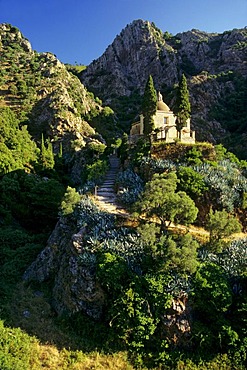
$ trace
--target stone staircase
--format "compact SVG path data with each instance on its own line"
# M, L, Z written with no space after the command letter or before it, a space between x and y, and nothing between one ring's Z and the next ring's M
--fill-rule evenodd
M107 173L103 184L96 189L95 195L95 199L97 204L101 209L110 213L119 214L127 214L125 210L118 205L116 199L116 193L114 187L116 177L119 170L120 162L118 157L114 155L109 156L110 168Z

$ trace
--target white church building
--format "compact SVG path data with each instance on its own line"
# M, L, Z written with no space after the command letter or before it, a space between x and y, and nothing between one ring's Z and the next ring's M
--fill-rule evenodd
M186 126L182 127L181 131L177 130L176 122L177 118L167 105L164 102L161 93L158 93L157 109L155 115L153 116L154 124L154 131L152 135L153 140L159 140L161 139L168 143L176 142L177 140L183 143L188 143L192 144L195 143L195 131L191 131L190 124L190 118L188 118L186 122ZM134 142L143 135L144 129L144 117L141 113L139 122L133 123L130 132L130 136L129 138L130 142Z

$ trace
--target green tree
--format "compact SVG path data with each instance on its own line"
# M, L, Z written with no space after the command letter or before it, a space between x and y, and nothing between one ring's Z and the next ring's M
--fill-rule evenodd
M9 108L0 108L0 150L1 154L0 159L0 174L4 174L17 169L21 169L25 167L30 167L30 163L31 164L36 161L38 152L36 144L32 141L26 126L20 127L19 122L16 116L13 111Z
M109 165L107 161L98 159L93 163L89 165L86 166L87 177L87 181L90 181L99 182L106 173L109 167Z
M169 276L161 272L156 274L145 274L145 276L140 276L136 275L129 284L128 286L121 290L121 294L108 311L108 315L111 315L111 324L115 330L125 343L134 362L140 366L146 360L148 362L156 357L160 357L160 352L164 357L168 356L167 352L168 344L166 338L161 339L157 332L159 332L162 318L166 309L170 308L172 302L172 298L165 288L169 280Z
M194 199L194 198L202 195L208 189L205 183L203 176L191 168L189 167L178 166L177 175L179 180L178 187L178 189L184 191L190 196Z
M128 143L128 135L125 133L124 132L122 139L121 144L118 149L118 154L120 158L122 165L128 157L129 144Z
M103 154L106 148L106 146L105 144L98 141L90 141L87 146L89 150L90 150L93 155L93 157L98 158Z
M0 182L0 205L3 205L5 209L9 210L14 219L16 219L20 225L28 229L40 231L46 229L50 231L57 221L58 209L61 203L61 200L64 194L64 188L62 184L53 179L42 178L37 175L29 174L25 173L22 169L5 175Z
M209 244L209 249L215 252L221 252L224 247L228 245L227 241L223 239L230 236L231 234L236 233L241 231L241 225L237 219L233 216L227 213L225 210L221 211L214 211L210 210L205 228L209 231L210 235Z
M144 135L149 138L154 128L154 122L153 117L156 112L157 106L157 97L156 92L155 90L152 76L150 75L146 84L142 103L142 113L144 117Z
M68 186L64 195L63 199L61 203L60 210L60 214L64 216L66 216L70 214L74 211L76 204L78 204L81 198L79 194L80 193L77 193L75 189Z
M178 89L176 105L174 110L177 116L177 127L178 131L181 131L182 127L186 126L187 119L190 118L191 114L191 108L189 98L189 93L187 85L187 81L185 75L183 74L180 81Z
M48 141L47 139L47 146L46 148L44 141L44 137L42 133L41 143L40 158L40 163L43 171L44 170L50 170L54 168L55 162L54 157L52 144L49 139Z
M152 217L154 216L158 218L161 224L161 229L163 232L166 228L166 222L168 222L168 227L171 222L186 224L194 222L197 216L198 210L193 201L186 193L181 191L176 193L177 179L175 172L171 172L167 174L155 174L152 179L146 185L140 201L136 205L137 212L144 214L148 217Z
M188 163L188 165L192 165L190 166L196 165L196 166L201 164L202 163L203 155L201 151L202 150L200 150L194 146L186 153L185 158L186 163Z
M229 322L226 315L231 307L233 296L232 289L225 273L222 268L212 263L204 263L198 269L192 282L192 289L191 294L193 298L192 305L196 315L197 320L194 323L193 331L195 340L203 350L208 351L210 354L217 350L222 349L223 341L227 342L226 333L226 328L229 327Z
M166 264L168 268L176 271L183 274L187 274L187 273L191 274L195 272L198 266L197 255L197 250L199 245L195 239L194 241L190 234L188 234L177 238L177 240L173 240L168 243L167 244L166 257L167 261Z

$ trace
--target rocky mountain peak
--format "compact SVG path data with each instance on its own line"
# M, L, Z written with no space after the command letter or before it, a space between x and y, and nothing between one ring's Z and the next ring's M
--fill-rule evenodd
M82 79L87 86L96 91L99 96L103 95L106 101L110 101L112 93L119 95L130 95L132 90L138 88L143 90L148 76L150 73L157 80L162 71L162 59L166 59L170 62L170 56L173 60L171 53L171 47L167 47L166 43L163 37L163 33L148 21L138 20L126 26L107 49L101 57L93 62L82 75ZM169 64L173 67L169 71L171 83L176 81L175 75L176 65ZM104 88L107 84L111 93L105 95Z
M30 43L22 34L18 28L12 26L12 25L5 23L1 24L0 25L0 50L1 48L1 44L5 46L11 45L11 43L18 43L25 52L29 52L30 53L32 52L32 48Z

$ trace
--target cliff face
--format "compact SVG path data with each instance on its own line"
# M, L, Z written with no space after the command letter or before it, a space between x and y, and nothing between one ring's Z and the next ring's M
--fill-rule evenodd
M129 95L133 89L139 88L143 91L147 78L151 73L156 83L164 70L163 62L165 59L167 66L167 75L166 79L171 85L177 81L177 62L174 51L165 41L162 37L162 33L154 29L150 23L139 20L127 26L106 50L104 54L98 59L92 62L82 74L82 81L84 81L85 85L89 86L101 96L110 101L114 95ZM164 80L159 81L161 84Z
M87 263L81 258L87 255L83 239L86 233L86 229L77 227L74 219L72 223L70 218L61 218L57 224L49 239L46 247L24 274L24 280L28 282L31 281L37 281L41 283L49 279L53 282L52 299L52 303L54 308L58 314L66 313L71 314L80 311L84 312L92 318L99 319L102 313L104 301L104 295L102 290L96 280L94 263Z
M247 78L247 29L236 29L219 34L211 34L197 30L180 33L175 36L162 32L149 22L138 20L127 26L106 50L100 58L91 63L81 76L82 82L108 103L116 106L116 100L123 96L131 96L133 91L138 90L142 94L148 77L151 73L156 89L163 91L164 99L172 106L174 100L167 95L174 88L174 84L178 83L182 73L186 75L190 92L192 108L192 126L197 132L197 140L208 140L214 142L229 134L228 129L219 119L215 119L210 113L214 106L223 99L227 99L227 95L237 90L233 79ZM139 113L137 108L135 113Z

